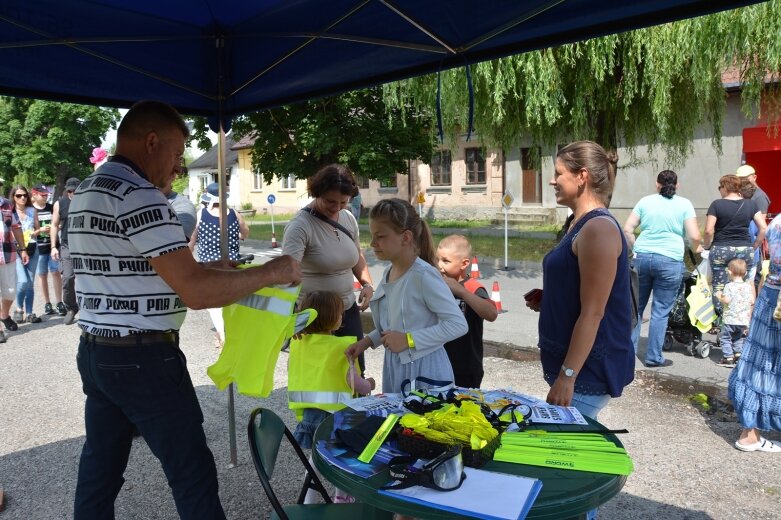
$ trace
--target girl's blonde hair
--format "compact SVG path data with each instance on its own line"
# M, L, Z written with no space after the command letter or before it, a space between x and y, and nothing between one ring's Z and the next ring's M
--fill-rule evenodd
M432 235L426 222L420 218L418 214L411 204L403 199L394 198L380 200L372 209L370 213L370 220L383 220L397 232L402 233L408 230L412 232L417 251L419 257L435 267L436 258Z
M318 314L314 321L301 332L307 334L329 334L338 329L340 321L344 311L344 304L341 298L335 293L327 291L314 291L307 294L302 301L300 305L301 310L309 308L316 310Z

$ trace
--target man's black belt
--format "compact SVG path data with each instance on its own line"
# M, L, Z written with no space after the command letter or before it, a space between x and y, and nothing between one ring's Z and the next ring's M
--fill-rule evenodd
M118 337L109 337L99 336L85 332L80 335L88 341L101 345L114 346L125 346L130 347L135 346L148 345L160 343L175 343L178 339L178 332L172 331L167 332L158 332L134 334Z

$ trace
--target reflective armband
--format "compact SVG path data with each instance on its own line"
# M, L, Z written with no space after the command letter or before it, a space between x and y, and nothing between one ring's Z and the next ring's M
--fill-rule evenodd
M415 343L411 332L407 332L406 334L407 340L408 345L410 349L414 349L415 347Z

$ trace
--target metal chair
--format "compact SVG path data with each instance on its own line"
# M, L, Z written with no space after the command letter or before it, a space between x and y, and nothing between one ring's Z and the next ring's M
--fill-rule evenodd
M313 519L329 520L370 519L392 519L392 513L376 509L366 504L357 503L349 504L334 504L295 438L279 417L269 409L256 408L251 414L248 424L248 437L250 449L258 476L274 511L270 519L286 520ZM306 477L296 504L283 506L273 490L270 482L276 463L283 436L288 439L306 471ZM325 504L303 504L308 489L315 489L323 498Z

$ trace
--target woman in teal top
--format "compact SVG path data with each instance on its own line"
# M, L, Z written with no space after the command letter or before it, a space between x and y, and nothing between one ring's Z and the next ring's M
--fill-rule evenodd
M634 253L634 264L639 276L639 315L637 324L632 336L635 352L638 344L642 316L652 291L654 295L650 320L645 365L651 367L672 365L672 361L663 358L662 349L668 318L680 288L684 268L683 257L685 245L684 236L688 236L691 248L697 252L701 251L701 237L693 205L688 199L675 195L678 183L676 172L665 170L658 174L656 184L657 194L644 197L637 203L624 225L624 234ZM635 239L634 231L638 226L642 227L640 235Z

